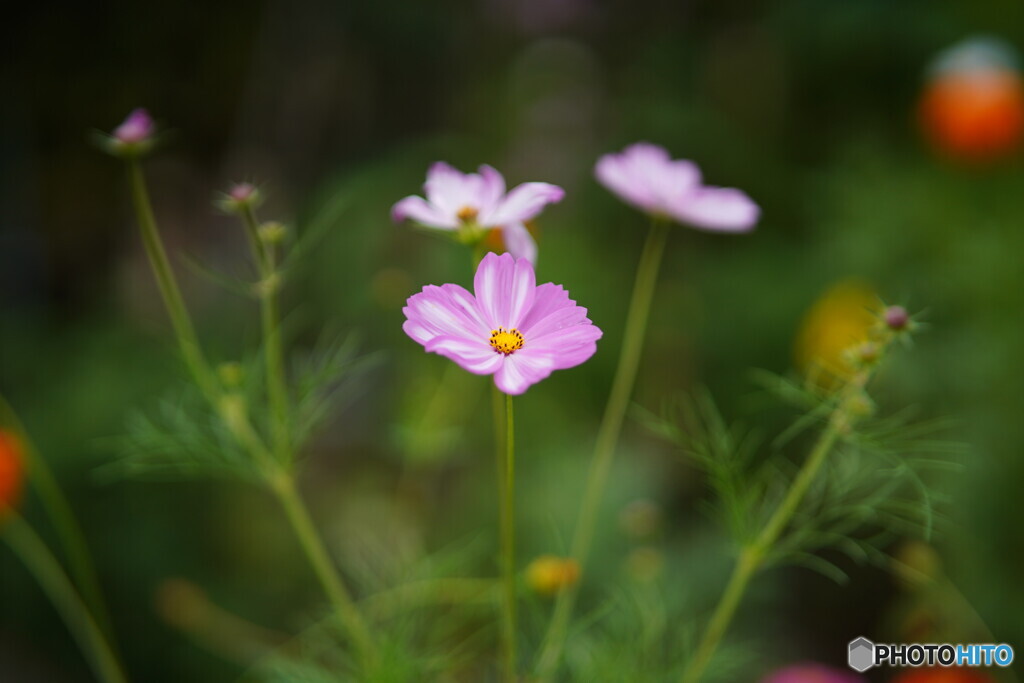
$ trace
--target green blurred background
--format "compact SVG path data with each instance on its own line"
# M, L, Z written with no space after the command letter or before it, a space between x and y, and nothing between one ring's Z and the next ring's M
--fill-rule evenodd
M252 621L293 632L315 614L322 599L272 501L257 489L234 482L124 480L106 469L130 411L149 408L183 382L166 319L134 227L121 166L89 145L90 130L111 130L133 106L146 106L166 130L161 151L146 165L155 205L170 250L232 274L245 274L245 235L210 203L231 181L255 180L268 196L260 217L280 219L298 231L327 228L285 295L290 340L301 350L325 334L354 333L377 362L355 382L350 400L309 449L303 482L331 548L351 561L347 573L390 581L428 553L454 548L470 557L452 570L477 577L494 573L495 517L486 382L461 376L437 407L434 394L448 361L425 353L401 332L403 301L425 283L470 282L469 257L458 247L388 221L390 204L420 189L427 164L441 158L465 170L491 162L513 183L536 179L563 185L568 198L541 216L538 278L563 283L606 333L592 362L538 384L519 403L521 558L566 551L595 430L610 383L645 220L594 183L591 171L597 156L643 138L700 163L709 182L743 188L763 207L763 221L749 237L674 231L657 296L635 400L655 411L665 397L703 384L727 413L770 432L792 414L764 406L749 370L790 371L800 317L829 285L852 276L866 280L887 300L927 311L928 332L890 364L877 386L883 410L916 405L922 414L956 418L952 438L971 446L963 472L936 485L949 495L938 548L949 575L1002 643L1024 644L1019 490L1024 481L1024 321L1024 166L1018 153L986 165L951 163L924 143L915 115L928 64L938 51L973 34L990 34L1024 47L1024 16L1019 3L930 0L651 2L557 0L343 3L269 2L29 4L11 9L3 24L5 104L0 111L0 389L20 415L73 501L95 553L129 671L145 682L233 680L243 666L191 641L159 615L155 596L167 578L182 577L203 587L214 601ZM700 476L634 423L624 434L583 605L638 581L655 594L692 593L700 610L720 588L727 555L697 504L704 494ZM904 596L889 572L833 557L852 578L842 587L804 568L773 572L760 581L733 635L756 642L754 674L803 658L842 665L848 639L890 632ZM0 681L85 681L89 675L66 632L24 568L0 551ZM259 342L256 307L183 266L178 273L212 358L234 361ZM661 532L639 542L619 530L618 511L633 499L652 500L661 512ZM637 578L624 561L640 545L663 559L660 575ZM25 516L43 518L30 498ZM531 606L539 625L546 604Z

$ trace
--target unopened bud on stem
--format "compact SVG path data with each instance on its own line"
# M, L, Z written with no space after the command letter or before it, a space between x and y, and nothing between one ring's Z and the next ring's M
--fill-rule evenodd
M911 322L910 316L905 308L901 306L889 306L884 313L884 320L887 327L894 332L900 332L906 330Z
M137 108L130 113L121 124L114 129L110 135L98 134L98 143L106 151L112 155L126 159L138 158L142 156L152 148L156 129L155 123L145 108Z
M219 199L216 203L220 209L227 213L236 214L240 213L247 209L255 209L262 201L262 196L258 188L254 185L248 182L244 182L233 185L224 196Z

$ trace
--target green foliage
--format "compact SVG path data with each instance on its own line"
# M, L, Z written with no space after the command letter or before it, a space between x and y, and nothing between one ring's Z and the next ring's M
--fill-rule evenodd
M885 549L897 538L907 536L929 539L943 518L935 507L946 500L932 489L937 474L958 468L956 458L964 453L963 447L940 438L951 426L944 420L913 422L910 410L886 418L864 413L849 421L850 429L841 436L780 539L774 545L765 561L770 565L795 564L809 567L841 583L847 579L844 571L821 555L823 550L836 549L857 562L886 563ZM705 505L738 546L747 546L756 536L793 482L799 461L783 452L804 442L804 433L825 428L834 411L841 409L837 392L825 392L770 373L758 373L757 380L780 400L797 405L803 412L765 449L751 431L725 420L706 391L668 403L661 416L639 410L642 420L650 429L676 444L686 459L704 472L713 497Z

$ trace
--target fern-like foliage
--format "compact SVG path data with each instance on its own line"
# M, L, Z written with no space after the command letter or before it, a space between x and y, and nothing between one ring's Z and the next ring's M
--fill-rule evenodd
M841 582L848 578L838 566L821 556L824 549L836 550L859 562L887 563L886 548L897 538L907 536L929 538L946 520L939 511L944 500L932 487L938 473L956 469L964 447L941 438L951 425L945 420L915 421L911 410L884 417L875 416L875 406L869 403L841 435L786 527L765 558L765 565L800 564ZM793 423L769 443L762 444L751 431L725 421L707 392L679 398L667 404L660 415L639 410L643 423L675 444L685 458L705 473L712 497L705 505L739 546L749 545L762 529L789 489L805 456L792 454L812 442L816 432L825 428L840 404L837 394L768 373L759 373L756 380L780 401L797 406L800 411Z

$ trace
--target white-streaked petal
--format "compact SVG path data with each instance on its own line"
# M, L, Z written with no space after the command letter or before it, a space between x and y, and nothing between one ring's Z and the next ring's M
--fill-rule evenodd
M489 336L490 330L488 323L484 322L476 299L462 287L452 284L447 284L440 287L428 285L421 292L410 297L403 311L407 319L402 328L416 341L425 345L435 337L449 335L461 336L486 340Z
M559 202L564 196L564 189L548 183L532 182L522 184L510 191L497 205L493 210L481 214L479 218L481 225L488 227L495 227L528 220L535 217L547 204Z
M524 258L536 267L538 252L537 244L527 228L522 222L507 224L501 230L503 239L507 252L516 258Z
M425 350L447 357L469 372L482 375L495 373L499 370L505 357L493 349L486 338L472 339L459 336L441 336L433 339L425 345Z
M495 383L502 392L512 395L519 395L523 393L532 385L548 377L555 368L555 365L552 358L541 355L535 355L531 356L516 352L504 358L502 365L495 374Z
M454 215L447 214L421 197L417 196L409 196L401 200L394 205L391 212L393 222L401 222L407 219L411 219L425 226L439 229L450 230L458 228L458 221Z
M480 263L474 279L474 290L477 303L485 321L494 329L501 327L508 329L517 327L533 304L536 287L534 271L530 262L525 259L516 259L509 254L488 253Z

